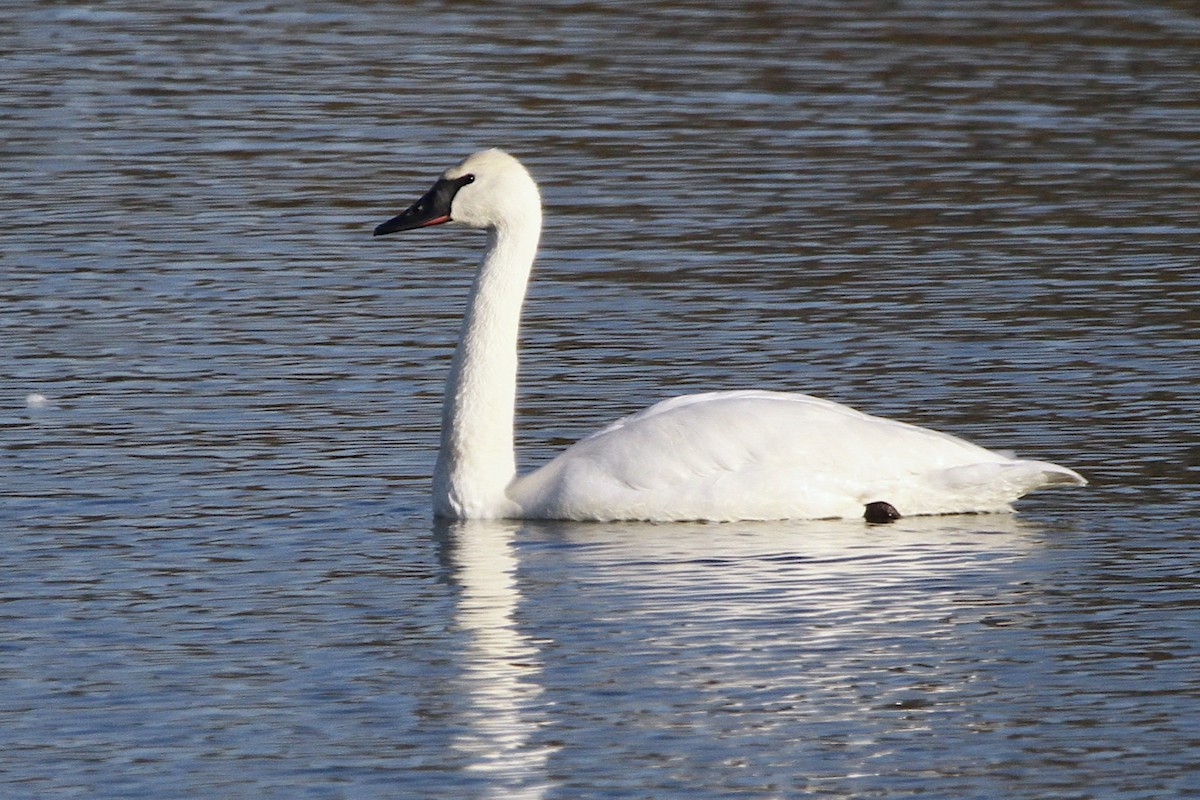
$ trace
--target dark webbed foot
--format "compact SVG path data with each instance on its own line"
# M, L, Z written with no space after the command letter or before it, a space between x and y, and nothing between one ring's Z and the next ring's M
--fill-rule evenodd
M894 506L889 503L882 501L875 501L865 505L864 519L869 523L890 523L901 517L901 515Z

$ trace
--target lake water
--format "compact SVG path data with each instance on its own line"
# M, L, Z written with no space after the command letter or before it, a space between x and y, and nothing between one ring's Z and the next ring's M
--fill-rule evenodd
M1200 17L1193 2L579 2L294 5L257 2L7 4L1 29L3 134L0 149L0 793L7 798L1123 798L1200 794L1200 441ZM443 376L481 236L447 227L373 241L370 229L413 201L447 165L490 144L518 154L542 184L548 224L524 319L518 447L527 467L616 417L682 391L750 386L805 391L1080 470L1091 486L1031 495L1016 514L863 522L697 525L435 524L428 501Z

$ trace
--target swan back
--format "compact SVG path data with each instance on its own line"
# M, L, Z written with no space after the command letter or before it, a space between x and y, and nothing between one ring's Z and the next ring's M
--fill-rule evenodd
M1011 458L943 433L869 415L831 401L799 394L751 390L690 395L667 400L615 423L582 440L545 466L517 480L508 492L529 517L588 519L712 520L847 517L862 516L866 504L885 500L905 515L1009 511L1014 500L1037 486L1083 483L1081 476L1057 465Z

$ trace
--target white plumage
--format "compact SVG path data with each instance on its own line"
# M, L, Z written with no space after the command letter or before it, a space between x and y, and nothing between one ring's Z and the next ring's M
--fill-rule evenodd
M1049 485L1086 483L1075 471L1045 462L1015 459L943 433L864 414L840 404L805 395L755 390L688 395L663 401L586 437L543 466L524 476L516 476L513 437L519 315L541 228L541 206L536 184L517 160L499 150L485 150L446 171L430 191L406 211L376 228L376 235L453 221L489 231L487 250L475 278L446 387L441 445L434 475L434 510L438 515L455 518L523 518L593 520L713 520L861 517L868 504L886 503L903 515L1010 511L1012 502L1030 490Z

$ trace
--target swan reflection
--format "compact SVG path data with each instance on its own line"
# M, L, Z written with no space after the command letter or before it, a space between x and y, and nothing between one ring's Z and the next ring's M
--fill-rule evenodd
M587 523L461 523L444 527L448 561L459 587L455 623L466 636L463 652L460 730L452 745L486 781L486 797L541 798L557 788L555 775L570 774L583 784L603 786L614 764L635 764L661 757L677 775L713 775L715 752L759 764L800 763L817 753L842 770L840 746L885 756L897 709L924 704L967 704L982 691L969 676L997 656L991 631L1023 622L1021 604L1001 599L1047 533L1034 521L1003 514L905 520L871 527L859 521L707 524ZM769 732L780 725L827 732L817 743L801 735L779 740ZM913 711L913 726L929 722ZM596 761L596 746L609 755Z
M465 731L454 738L453 747L470 758L470 769L488 775L489 796L532 800L543 796L547 787L545 768L550 749L529 741L540 724L536 710L542 690L538 682L541 667L536 645L518 630L514 617L522 596L516 578L518 562L512 544L517 525L512 523L479 521L439 525L437 532L448 544L452 571L460 590L455 623L468 636L462 665L464 689L468 704L464 714Z
M581 618L598 615L622 620L621 630L634 631L638 641L671 650L681 646L690 653L719 649L730 657L725 666L735 671L746 665L746 651L737 652L739 644L760 648L764 638L786 647L794 659L812 658L813 650L838 641L844 648L839 657L858 658L885 638L902 631L917 636L956 629L956 635L970 635L971 624L993 613L984 599L1009 580L1013 566L1037 551L1042 533L1037 523L1007 514L906 519L881 527L850 521L656 525L641 523L599 524L527 523L521 533L527 568L545 583L531 609L554 608L561 614L578 605ZM556 578L570 585L585 584L588 592L551 596ZM540 540L557 546L547 552L535 544Z

